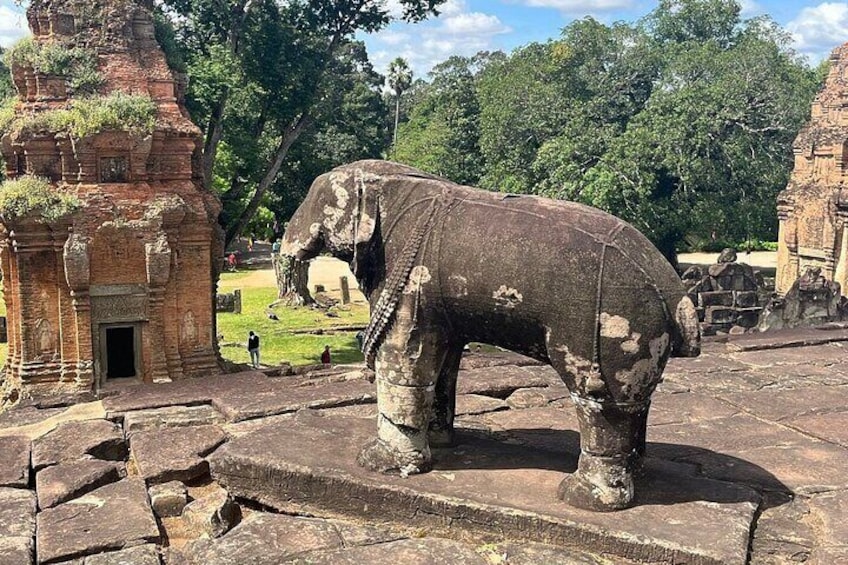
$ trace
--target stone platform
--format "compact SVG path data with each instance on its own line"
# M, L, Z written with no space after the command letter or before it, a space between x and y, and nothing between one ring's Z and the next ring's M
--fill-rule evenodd
M164 565L354 564L604 565L716 563L766 565L802 563L828 565L848 562L848 331L839 327L730 338L729 343L708 342L700 359L672 360L653 400L648 432L647 476L638 484L636 507L619 513L597 514L578 511L555 500L557 482L573 470L578 449L577 421L566 390L551 370L514 355L468 355L463 359L458 386L457 411L460 445L435 452L435 471L406 479L369 474L354 465L357 449L375 431L375 394L367 372L350 368L274 378L255 372L119 389L100 401L68 407L57 401L24 403L0 416L0 565L44 563Z
M521 443L493 439L484 433L462 432L456 449L435 450L433 472L405 478L371 473L355 464L358 449L375 432L372 419L304 411L286 425L273 424L230 442L211 457L212 475L233 494L287 513L310 514L333 513L368 520L390 521L408 527L419 527L457 537L470 536L485 539L522 539L651 562L705 564L745 564L751 525L761 497L751 488L698 477L691 466L652 460L646 465L646 479L637 487L640 495L636 508L609 514L579 511L555 499L558 482L575 468L580 443L575 432L562 431L556 440L576 451L566 454L545 449L551 438L547 429L518 430L542 441ZM698 524L698 532L693 535L692 524Z

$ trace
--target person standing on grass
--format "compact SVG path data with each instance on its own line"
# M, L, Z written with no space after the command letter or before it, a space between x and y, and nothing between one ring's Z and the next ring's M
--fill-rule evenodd
M331 363L331 359L330 346L325 344L325 348L321 356L321 363L325 365L330 365Z
M251 363L254 368L258 368L260 363L260 359L259 350L260 347L259 336L252 331L250 331L249 334L248 345L248 349L251 359Z

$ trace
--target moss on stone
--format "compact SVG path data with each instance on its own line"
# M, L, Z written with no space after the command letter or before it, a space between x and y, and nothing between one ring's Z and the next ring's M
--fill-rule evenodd
M34 113L13 116L10 122L4 122L4 112L0 109L0 134L8 130L18 135L49 134L66 133L77 140L106 131L125 131L135 136L145 137L154 131L156 120L156 105L149 96L125 94L119 91L105 96L97 96L75 99L69 102L67 107Z
M51 41L40 43L31 37L20 40L6 53L6 60L9 66L17 66L30 67L36 72L44 75L65 77L73 93L80 94L93 94L103 85L103 78L98 69L98 62L96 53L92 50L79 47L67 47L59 42Z
M28 216L33 217L37 220L49 222L73 213L81 206L79 200L74 194L58 191L44 178L28 175L3 182L0 186L0 215L5 220L12 220Z

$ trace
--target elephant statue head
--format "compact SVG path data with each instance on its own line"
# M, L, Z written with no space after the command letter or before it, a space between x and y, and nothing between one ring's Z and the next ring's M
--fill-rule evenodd
M311 259L323 252L328 252L335 257L352 264L355 274L359 275L362 269L360 264L373 240L378 225L382 177L372 171L342 167L319 177L312 185L304 201L290 220L281 245L281 253L303 261ZM407 168L397 165L400 170Z

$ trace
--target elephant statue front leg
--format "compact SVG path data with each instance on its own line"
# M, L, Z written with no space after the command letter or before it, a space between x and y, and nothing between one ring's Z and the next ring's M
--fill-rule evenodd
M574 507L595 511L611 511L626 508L632 504L634 496L633 468L644 450L644 425L647 415L647 405L620 407L611 402L575 396L581 436L581 451L577 471L563 480L559 487L558 497Z
M446 344L438 331L424 331L415 326L406 314L409 310L401 308L397 319L380 348L376 362L377 384L378 430L377 436L363 447L357 460L360 465L377 472L396 472L406 476L431 470L431 456L428 439L428 433L432 415L437 376L447 351Z

